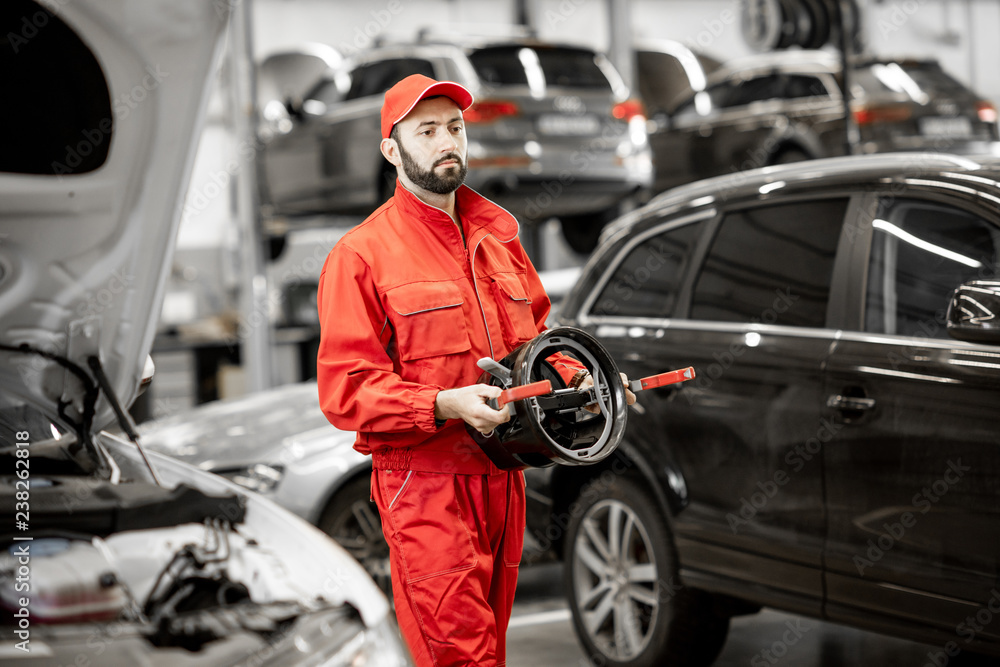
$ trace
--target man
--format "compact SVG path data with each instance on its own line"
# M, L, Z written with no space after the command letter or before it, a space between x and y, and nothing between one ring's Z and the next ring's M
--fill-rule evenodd
M480 372L475 363L483 356L499 359L543 330L550 305L535 271L517 238L518 222L506 211L465 186L467 150L463 113L472 103L472 95L459 85L414 74L387 90L381 114L381 154L398 169L395 196L342 238L329 255L320 278L318 299L321 327L317 369L321 407L335 427L359 432L354 448L373 457L372 490L390 549L393 593L399 625L418 666L504 666L505 636L514 595L525 524L524 475L498 470L467 434L465 423L485 434L510 418L505 410L492 410L485 401L500 395L500 388L476 383ZM564 362L556 365L568 382L579 370L579 366Z

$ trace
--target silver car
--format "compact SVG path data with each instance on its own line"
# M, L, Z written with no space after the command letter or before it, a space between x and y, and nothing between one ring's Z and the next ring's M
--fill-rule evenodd
M388 593L390 584L388 553L376 507L370 501L371 460L353 449L356 434L339 430L330 424L319 407L317 385L314 381L288 385L231 400L210 402L187 411L142 424L139 429L146 447L227 478L268 498L320 528L347 549Z
M259 152L262 200L272 216L298 216L322 213L368 213L390 196L395 184L395 169L379 154L380 128L379 117L384 91L406 76L418 73L438 79L458 81L472 92L477 102L465 114L469 143L468 185L527 221L559 217L569 245L582 252L591 250L604 223L614 217L623 201L641 194L652 184L653 171L643 106L632 97L607 57L589 48L551 44L524 39L462 43L426 42L377 48L348 60L342 70L327 72L301 102L267 106L264 149Z
M61 0L55 3L9 0L0 6L0 28L16 48L0 53L15 97L36 102L7 109L18 135L6 145L0 165L0 518L0 607L0 653L4 665L174 665L183 666L361 664L402 667L413 665L396 629L388 601L352 558L319 531L275 504L224 479L154 452L143 453L127 411L151 375L146 360L152 343L198 133L205 114L207 85L217 66L230 6L198 0Z

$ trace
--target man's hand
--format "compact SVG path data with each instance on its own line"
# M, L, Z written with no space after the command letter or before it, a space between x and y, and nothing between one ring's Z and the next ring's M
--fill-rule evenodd
M461 419L483 434L489 434L497 425L509 421L510 414L506 406L498 410L494 410L485 403L489 398L498 398L502 392L499 387L478 383L469 386L439 391L436 398L434 413L436 419Z
M627 405L633 405L636 401L636 396L628 387L629 382L626 374L620 372L621 379L625 388L626 399ZM589 374L579 385L579 390L585 390L593 386L593 379ZM600 414L600 408L596 402L584 407L584 409L594 414Z

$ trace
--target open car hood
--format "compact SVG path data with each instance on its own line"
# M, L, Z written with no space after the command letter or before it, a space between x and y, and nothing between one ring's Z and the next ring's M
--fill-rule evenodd
M114 414L103 394L87 416L86 383L73 368L73 364L93 379L89 358L97 357L121 403L128 407L138 394L144 363L151 346L185 193L230 3L199 0L66 0L41 4L27 0L5 0L0 11L0 35L7 35L0 63L12 89L5 98L22 100L0 113L8 130L18 135L0 156L0 358L0 385L62 422L88 423L92 432L107 424Z

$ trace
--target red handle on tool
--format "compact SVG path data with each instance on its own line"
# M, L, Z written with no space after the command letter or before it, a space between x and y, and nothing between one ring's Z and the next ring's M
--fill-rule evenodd
M629 383L630 389L634 392L663 386L677 383L689 380L695 378L695 371L693 367L685 368L654 375L643 378Z
M495 409L502 409L507 403L528 398L547 394L552 392L551 382L548 379L539 381L507 389L503 391L497 400L498 407Z

